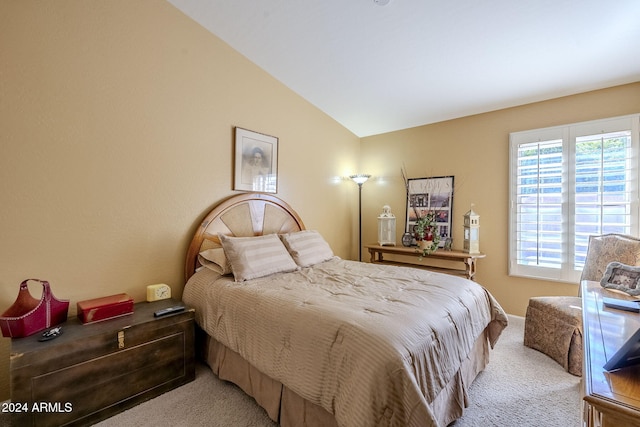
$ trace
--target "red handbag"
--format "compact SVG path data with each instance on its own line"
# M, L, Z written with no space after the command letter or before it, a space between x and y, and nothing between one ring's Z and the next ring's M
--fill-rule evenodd
M0 327L4 337L18 338L28 336L66 321L67 317L69 302L68 300L58 300L52 293L50 287L49 282L36 279L27 279L20 284L18 296L12 306L3 313L0 317ZM30 280L42 282L43 290L40 300L36 299L30 294L27 283Z

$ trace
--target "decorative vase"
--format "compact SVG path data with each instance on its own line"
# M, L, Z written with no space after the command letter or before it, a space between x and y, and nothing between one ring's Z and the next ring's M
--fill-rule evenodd
M425 239L418 241L418 248L420 252L424 255L428 255L434 253L438 248L438 243L434 242L433 237L432 235L430 240L427 240L427 238L425 235Z

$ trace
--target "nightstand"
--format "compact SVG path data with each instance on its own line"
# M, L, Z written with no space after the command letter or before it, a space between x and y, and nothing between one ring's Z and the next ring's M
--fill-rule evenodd
M90 425L193 380L195 376L194 347L194 313L192 309L155 319L154 311L179 304L177 300L164 300L150 303L144 302L135 304L133 314L93 324L84 325L75 317L62 324L63 334L52 341L40 342L41 332L28 337L12 340L10 362L12 425L28 426Z

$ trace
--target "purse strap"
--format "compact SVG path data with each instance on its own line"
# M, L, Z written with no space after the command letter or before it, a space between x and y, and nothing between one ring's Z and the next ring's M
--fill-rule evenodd
M43 296L46 301L52 300L51 299L51 294L50 285L48 281L44 281L39 279L27 279L20 283L20 292L25 292L31 296L28 289L28 282L31 281L36 281L41 283L43 287Z

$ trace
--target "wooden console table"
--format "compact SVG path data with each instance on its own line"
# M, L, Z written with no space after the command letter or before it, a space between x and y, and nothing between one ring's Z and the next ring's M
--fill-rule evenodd
M466 253L458 250L446 251L440 248L434 253L425 256L415 247L393 246L365 245L371 256L370 263L384 263L425 268L436 271L440 271L449 274L459 274L464 276L469 279L473 280L476 273L476 260L487 256L482 253L474 254ZM388 261L383 258L383 254L388 254L406 256L417 258L421 258L427 261L435 259L456 262L462 262L464 265L464 269L433 266L400 261Z
M603 307L602 298L607 297L626 299L635 299L626 295L610 291L600 286L599 282L582 281L583 330L584 348L583 375L584 396L583 409L583 426L592 427L615 427L640 426L640 364L610 372L604 371L603 366L617 351L640 327L640 314Z

